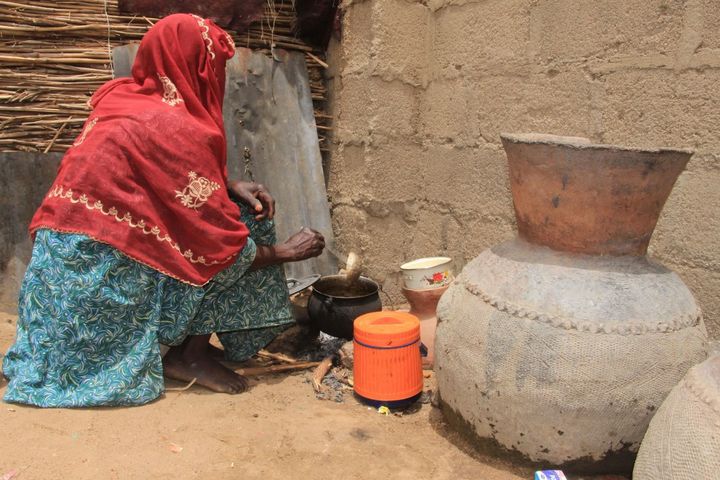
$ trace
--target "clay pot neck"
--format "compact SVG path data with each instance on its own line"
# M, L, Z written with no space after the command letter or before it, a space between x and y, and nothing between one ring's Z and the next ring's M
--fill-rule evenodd
M436 314L436 309L439 301L442 296L450 286L445 286L439 288L424 290L417 290L402 288L402 292L410 305L411 309L410 312L422 319L428 317L434 317Z
M502 141L508 158L511 187L519 235L524 241L562 251L598 255L645 255L658 218L675 182L692 155L692 151L675 149L645 149L593 144L586 138L532 134L516 135L502 134Z

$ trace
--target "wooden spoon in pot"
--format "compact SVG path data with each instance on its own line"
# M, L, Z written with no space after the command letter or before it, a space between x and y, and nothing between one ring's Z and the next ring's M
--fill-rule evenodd
M345 283L348 285L353 285L357 281L360 276L362 268L362 263L360 258L355 252L349 252L344 275L345 273Z

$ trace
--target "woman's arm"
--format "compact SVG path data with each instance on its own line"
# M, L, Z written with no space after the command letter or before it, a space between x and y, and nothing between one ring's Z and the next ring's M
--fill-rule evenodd
M300 231L295 234L282 244L270 246L266 245L258 245L255 259L250 270L256 270L268 266L291 262L300 261L320 255L325 247L324 237L318 232L304 226ZM265 219L272 219L275 212L275 201L263 185L251 182L237 181L230 181L227 186L231 195L247 204L258 214L254 218L259 221Z
M251 265L250 270L256 270L265 267L290 262L300 261L318 256L322 253L325 246L325 241L323 236L319 232L304 226L300 231L295 234L282 244L272 246L262 245L258 245L255 259Z

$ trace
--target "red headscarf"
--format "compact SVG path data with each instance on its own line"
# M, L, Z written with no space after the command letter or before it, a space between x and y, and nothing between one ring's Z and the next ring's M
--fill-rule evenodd
M101 87L90 100L93 110L81 134L63 158L56 180L30 225L31 234L40 228L84 234L114 247L136 260L170 276L194 285L202 285L232 262L247 241L248 229L239 219L239 208L230 200L227 190L226 145L222 115L226 62L235 52L230 36L210 21L193 15L177 14L161 19L143 37L132 70L132 78L114 80Z

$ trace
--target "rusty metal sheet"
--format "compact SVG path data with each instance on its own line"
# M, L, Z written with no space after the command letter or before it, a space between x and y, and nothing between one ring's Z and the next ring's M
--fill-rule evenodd
M133 62L139 47L139 43L130 44L112 49L113 78L127 77L131 76L131 71Z
M277 226L280 237L285 238L303 226L315 228L325 235L329 245L334 245L330 211L326 190L305 57L301 52L275 51L274 58L242 48L228 64L226 92L224 108L225 127L228 139L229 169L232 176L248 178L245 168L246 163L255 180L266 184L277 200ZM288 276L298 278L314 273L326 274L337 273L336 260L327 251L319 258L285 266Z

